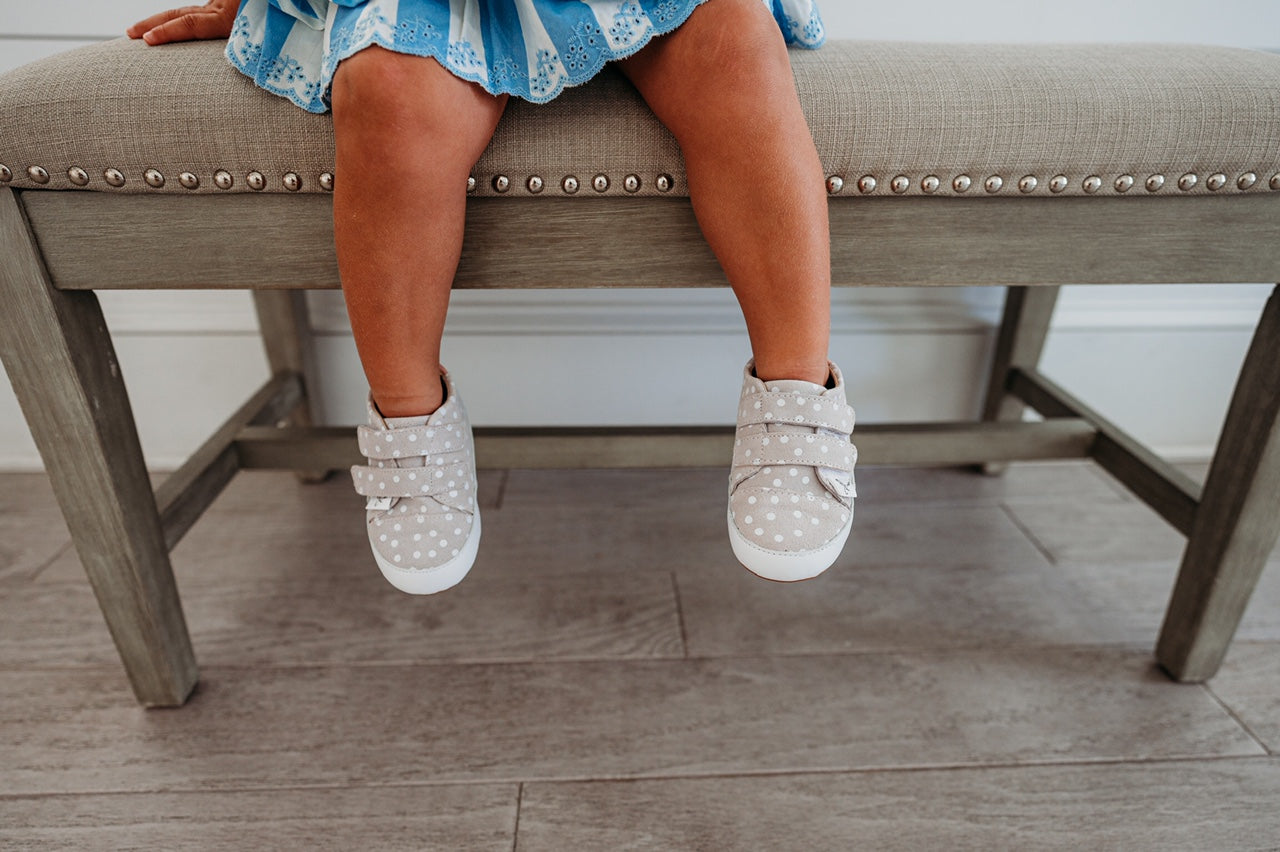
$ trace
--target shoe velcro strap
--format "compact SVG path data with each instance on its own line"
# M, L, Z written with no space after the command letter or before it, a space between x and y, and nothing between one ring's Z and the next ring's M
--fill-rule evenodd
M827 468L852 473L857 457L856 448L847 439L820 434L786 434L758 432L741 436L735 446L733 464L735 468L746 465L757 467L773 465L784 466L806 466Z
M408 468L353 466L351 470L355 491L364 497L396 497L400 498L429 496L434 497L445 495L459 487L455 479L453 487L449 485L448 470L458 464L468 463L463 452L445 457L445 465Z
M809 394L775 391L767 391L763 393L746 394L741 401L737 421L739 426L785 423L828 429L847 436L852 433L855 423L855 414L853 408L847 404Z
M442 452L446 453L465 448L465 430L458 426L446 425L442 426L423 426L386 429L376 429L366 426L357 426L357 436L360 452L368 459L385 460L429 456L434 458Z

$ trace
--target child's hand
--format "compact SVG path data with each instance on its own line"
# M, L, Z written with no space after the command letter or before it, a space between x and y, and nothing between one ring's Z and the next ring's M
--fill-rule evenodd
M220 39L229 37L239 4L236 0L210 0L204 7L192 6L179 8L159 13L135 24L126 30L126 34L133 39L142 38L149 46L173 42L206 39Z

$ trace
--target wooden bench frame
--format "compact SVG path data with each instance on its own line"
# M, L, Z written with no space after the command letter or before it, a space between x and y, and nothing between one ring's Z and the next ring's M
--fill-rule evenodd
M0 188L0 352L138 700L146 706L180 706L196 684L197 670L168 553L238 470L245 468L329 469L358 460L351 429L311 428L306 404L308 335L303 290L338 287L328 195L138 196ZM993 473L1006 461L1092 457L1189 539L1156 651L1159 664L1178 681L1201 681L1215 674L1280 530L1280 287L1272 293L1243 366L1208 480L1202 488L1040 373L1038 366L1060 284L1280 282L1280 192L1228 197L1150 198L832 198L833 278L841 286L1001 285L1009 288L981 423L860 426L855 436L864 464L985 465ZM94 289L252 289L273 377L158 489L152 490L118 364ZM698 233L687 198L476 199L468 207L468 236L456 285L461 288L724 286L724 277ZM482 467L724 465L732 429L649 429L476 430ZM663 247L633 266L612 262L639 244ZM1044 416L1043 422L1022 422L1027 406Z

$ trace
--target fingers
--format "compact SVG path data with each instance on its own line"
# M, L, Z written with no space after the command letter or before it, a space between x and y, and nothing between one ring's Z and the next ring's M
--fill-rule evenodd
M211 10L207 7L184 7L159 13L129 27L126 33L130 38L142 38L149 46L183 41L224 38L230 35L231 23L223 12Z

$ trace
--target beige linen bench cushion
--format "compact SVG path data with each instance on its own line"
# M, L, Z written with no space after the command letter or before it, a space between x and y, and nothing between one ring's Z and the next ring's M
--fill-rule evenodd
M961 45L836 42L819 51L792 53L797 83L826 170L831 202L833 280L839 285L1009 285L981 423L859 426L860 455L870 463L993 464L1032 458L1092 457L1189 538L1157 652L1158 661L1178 680L1204 680L1216 671L1280 527L1280 298L1273 297L1260 321L1203 490L1037 370L1059 283L1280 282L1280 56L1235 49L1178 45ZM304 289L337 287L329 194L334 179L331 122L259 90L225 64L216 42L151 49L120 39L50 58L0 77L0 350L138 698L149 705L182 703L195 683L196 669L168 559L168 551L242 467L336 467L355 453L347 430L307 429ZM475 173L458 287L723 286L723 276L695 229L677 146L621 77L609 73L541 108L513 101ZM252 288L274 377L153 495L110 339L92 290L148 288ZM727 456L727 430L563 431L554 435L478 434L478 453L492 465L721 463ZM359 179L391 182L405 178L389 169ZM1048 419L1021 422L1027 405Z

